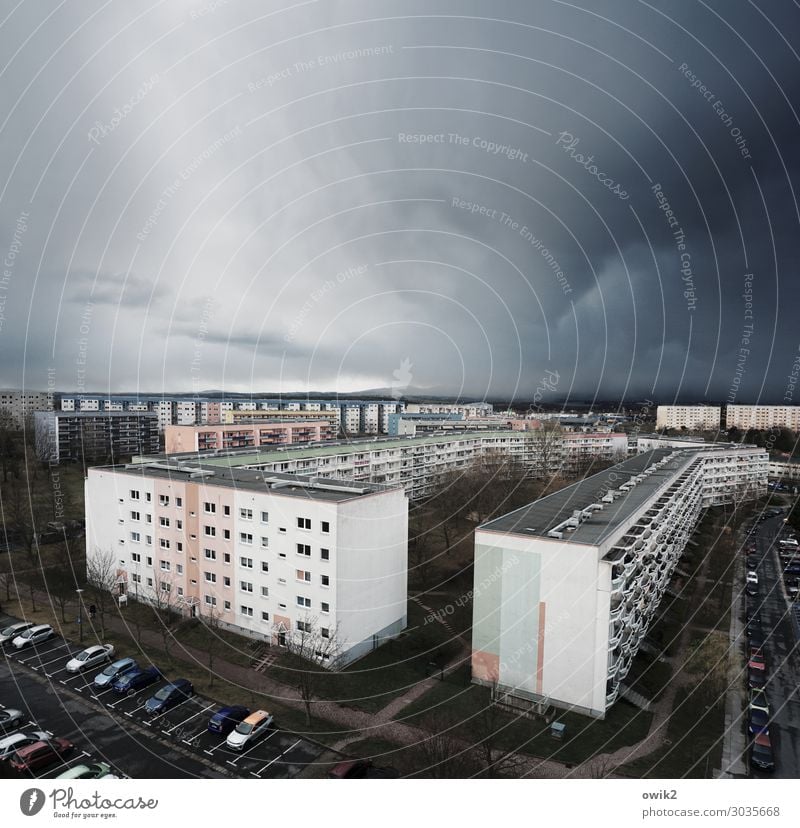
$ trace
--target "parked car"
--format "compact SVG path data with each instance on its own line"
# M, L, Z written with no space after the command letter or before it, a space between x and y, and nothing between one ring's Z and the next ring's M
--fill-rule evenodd
M67 662L66 668L67 672L74 673L80 672L81 670L93 667L108 661L114 653L114 646L111 644L100 644L91 646L83 650Z
M156 666L151 666L147 668L138 667L127 671L116 678L112 684L112 688L115 693L122 695L135 693L136 691L148 686L163 678L161 671Z
M766 734L760 733L754 737L751 747L750 764L757 769L767 771L773 771L775 767L770 737Z
M766 672L761 670L748 669L748 684L749 688L764 688L766 684Z
M53 629L49 624L41 624L30 628L14 638L11 645L18 650L22 649L29 646L38 644L47 640L56 634Z
M37 625L32 622L17 622L0 630L0 645L4 645L10 642L19 635Z
M746 565L749 570L755 570L757 567L759 562L758 559L752 556L748 556L746 560Z
M57 738L38 742L18 750L10 760L10 766L18 772L31 771L48 766L56 762L73 749L74 745L66 739Z
M48 741L53 735L50 731L38 731L19 732L1 739L0 740L0 760L8 760L17 750L40 741Z
M748 665L750 669L766 671L766 662L764 654L759 647L752 647L750 653L749 661Z
M250 715L250 710L244 706L236 705L222 707L214 713L210 719L208 725L208 731L214 733L226 735L232 731L236 726Z
M748 584L758 584L758 576L755 571L749 570L746 575L746 580Z
M764 734L769 735L769 715L761 710L750 710L749 712L748 731L752 734Z
M134 669L138 669L139 665L133 658L127 657L116 661L109 665L94 678L94 685L98 688L103 688L113 683L122 674Z
M145 711L149 714L156 714L161 713L190 698L194 693L192 683L186 679L180 678L166 685L158 690L145 704Z
M753 597L758 595L758 588L757 584L748 581L745 588L746 595Z
M25 715L22 711L17 709L6 708L4 709L0 709L0 729L7 730L18 725L24 721Z
M764 646L765 638L763 633L760 627L755 627L748 630L748 638L750 646L759 650Z
M259 710L252 713L241 722L237 726L227 737L226 745L233 750L242 750L262 737L272 725L274 718L271 714L263 710Z
M750 697L749 706L750 710L759 710L763 712L768 716L769 714L769 706L765 691L763 688L753 688L750 692Z
M100 779L112 775L112 767L107 763L101 762L86 764L79 764L69 769L55 777L57 779Z

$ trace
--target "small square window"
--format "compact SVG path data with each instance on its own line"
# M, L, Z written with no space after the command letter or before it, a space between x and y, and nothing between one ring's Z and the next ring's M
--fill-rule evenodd
M329 533L330 531L330 523L327 521L322 521L321 524L321 531L324 533Z
M330 580L328 575L322 575L321 578L321 582L322 586L327 587L330 585Z
M267 622L270 620L269 617L269 613L265 611L262 611L261 615L262 621Z
M327 548L321 548L320 551L321 559L324 560L330 560L330 550Z
M231 509L229 505L223 505L223 514L226 516L230 516L231 513Z
M321 612L324 613L329 613L330 607L329 608L329 603L325 602L321 602Z

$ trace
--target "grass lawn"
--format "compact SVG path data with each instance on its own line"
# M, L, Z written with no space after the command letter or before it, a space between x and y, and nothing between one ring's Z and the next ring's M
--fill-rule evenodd
M635 691L640 693L653 702L660 697L672 678L673 672L672 665L668 662L661 662L650 654L640 651L637 655L625 680L625 684Z

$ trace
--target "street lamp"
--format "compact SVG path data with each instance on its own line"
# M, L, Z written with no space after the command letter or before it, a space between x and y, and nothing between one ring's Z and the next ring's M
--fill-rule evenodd
M83 613L82 602L82 594L84 590L79 587L76 591L78 595L78 616L79 640L82 644L83 640L83 632L82 617Z

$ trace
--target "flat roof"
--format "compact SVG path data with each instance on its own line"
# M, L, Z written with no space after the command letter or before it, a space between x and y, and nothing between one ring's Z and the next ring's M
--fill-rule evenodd
M264 492L315 500L341 502L380 492L403 489L397 485L377 484L293 474L277 473L238 468L212 466L201 464L186 465L177 462L161 461L109 466L92 467L90 471L108 471L127 474L134 476L193 483Z
M118 411L108 410L86 411L68 411L57 409L52 410L38 411L33 414L43 414L59 418L71 419L74 418L112 418L116 417L157 419L158 415L156 412L146 411L134 411L128 410Z
M659 448L638 455L482 525L479 529L530 536L548 537L547 533L571 517L576 510L583 510L592 504L600 502L602 497L610 491L616 489L665 459L665 463L641 479L634 487L611 503L603 503L603 509L594 512L573 531L563 534L566 542L599 545L661 488L672 480L676 474L697 452L664 448Z

